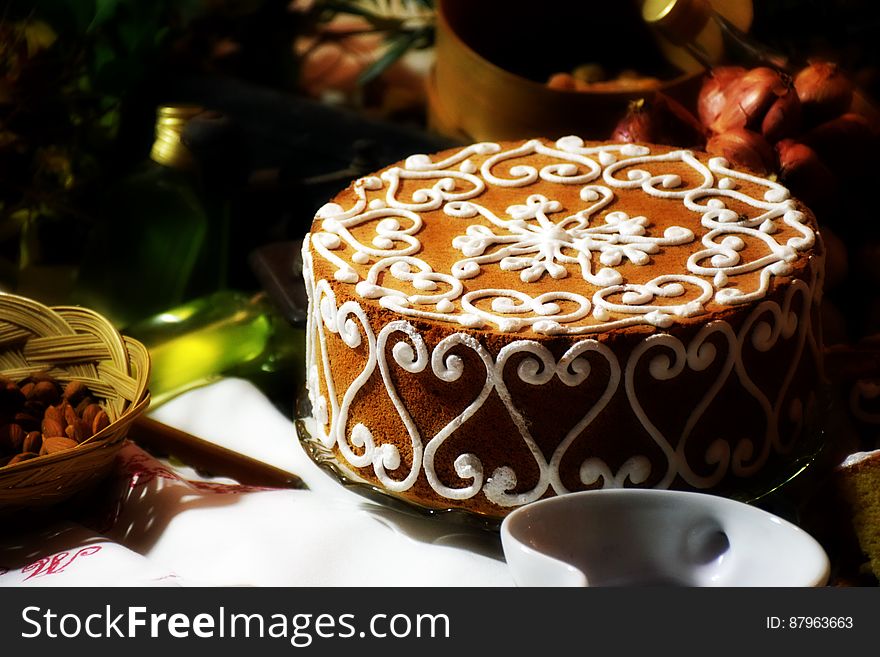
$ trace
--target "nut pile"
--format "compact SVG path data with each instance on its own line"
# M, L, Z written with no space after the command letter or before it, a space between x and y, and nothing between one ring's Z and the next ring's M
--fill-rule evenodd
M35 374L18 383L0 376L0 467L17 463L40 456L72 448L110 425L110 421L106 412L84 383L74 380L63 386L56 379L44 374Z

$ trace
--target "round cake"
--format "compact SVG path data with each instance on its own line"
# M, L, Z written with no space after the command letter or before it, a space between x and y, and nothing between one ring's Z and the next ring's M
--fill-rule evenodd
M732 494L787 475L808 444L822 371L818 314L822 288L823 252L813 215L781 185L702 153L648 144L594 143L570 136L559 139L475 144L430 155L419 154L355 181L319 210L303 246L304 273L310 304L307 334L308 388L316 442L345 474L426 508L459 508L499 519L516 507L544 497L586 489L630 486L700 490Z

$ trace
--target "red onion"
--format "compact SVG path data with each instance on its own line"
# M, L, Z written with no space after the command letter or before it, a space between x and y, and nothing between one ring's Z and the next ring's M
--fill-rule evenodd
M855 88L853 94L852 102L849 111L858 114L867 120L872 132L876 135L880 135L880 109L878 109L873 100L869 99L860 89Z
M744 128L733 128L725 132L714 135L709 139L706 145L706 150L709 154L723 157L734 165L764 174L774 171L776 158L773 149L762 135Z
M877 140L869 122L865 117L854 113L846 113L817 126L806 134L804 141L817 152L824 162L835 170L842 170L848 166L859 166L868 162Z
M680 103L672 98L656 91L649 99L642 99L630 103L627 113L614 129L611 139L616 141L631 142L643 142L697 148L703 148L705 141L705 129L695 116Z
M725 83L721 82L717 93L702 94L698 101L700 105L699 114L709 119L704 122L712 132L722 133L732 128L741 128L758 129L765 115L776 99L786 95L790 89L788 83L779 72L767 67L758 67L731 78Z
M825 276L824 290L829 290L833 289L846 280L848 273L848 253L845 243L827 226L822 226L820 230L826 253Z
M709 74L704 81L700 90L697 103L698 115L701 122L706 126L710 126L714 124L727 102L726 91L727 86L740 76L746 73L746 69L741 67L716 67L710 70Z
M834 63L820 61L813 61L795 76L794 85L803 107L805 120L809 123L814 124L827 120L848 110L852 102L853 94L853 84Z
M802 200L816 212L820 212L833 197L837 187L837 180L833 173L823 162L815 151L805 144L789 139L784 139L775 144L779 162L779 178L791 191L794 195Z
M690 147L703 149L706 141L706 129L694 115L682 104L670 96L657 92L652 97L652 106L659 118L660 126L660 143L676 146Z
M790 137L798 133L801 121L801 103L793 88L789 88L785 94L777 98L770 107L764 117L761 124L761 132L770 143L774 143L783 138Z
M612 141L631 143L639 142L644 143L655 143L655 124L646 108L644 99L640 99L630 103L626 115L617 123L610 137Z

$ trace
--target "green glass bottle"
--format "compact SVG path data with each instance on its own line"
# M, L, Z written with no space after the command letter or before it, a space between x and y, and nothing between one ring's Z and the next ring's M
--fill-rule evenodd
M187 298L189 284L201 255L209 228L209 217L202 199L195 161L181 139L181 133L188 120L202 112L202 108L187 106L167 106L158 109L155 138L149 161L107 191L102 201L99 222L92 234L81 264L73 301L102 313L120 328L180 303Z
M140 321L126 329L126 333L142 342L149 350L151 358L151 372L150 389L154 406L194 387L203 385L224 376L234 376L250 380L273 399L280 399L292 404L295 393L303 384L305 367L304 357L305 337L304 326L294 326L282 316L264 294L249 295L239 291L223 290L190 301Z

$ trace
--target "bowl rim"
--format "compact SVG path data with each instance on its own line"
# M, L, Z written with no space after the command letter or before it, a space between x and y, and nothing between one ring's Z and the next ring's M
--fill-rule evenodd
M583 501L600 497L629 499L633 501L649 498L667 498L673 500L692 500L701 504L708 503L707 508L735 509L757 519L761 518L772 521L785 530L792 540L798 542L811 557L808 566L799 578L800 584L792 583L783 586L821 587L826 585L830 576L831 566L828 553L819 541L807 531L792 522L758 506L727 497L710 493L669 489L614 488L580 491L538 500L517 508L506 516L501 523L500 530L503 551L508 562L510 554L515 550L555 561L581 572L577 566L535 546L534 541L528 540L530 527L536 514L543 514L544 510L570 506L573 512Z
M632 98L638 98L657 91L664 93L673 88L699 78L705 74L706 70L696 70L692 72L683 71L677 76L670 78L658 78L661 84L655 89L646 90L632 89L621 89L617 90L604 88L584 90L566 89L557 89L532 79L517 74L502 67L481 55L461 37L451 24L446 15L445 2L438 0L436 4L436 13L437 34L447 36L468 58L489 70L506 81L537 91L561 97L583 97L598 96Z

